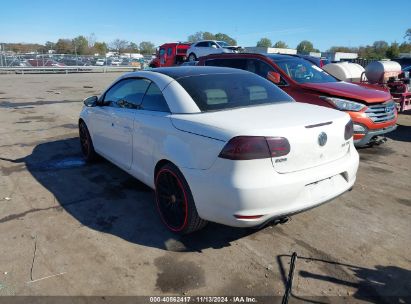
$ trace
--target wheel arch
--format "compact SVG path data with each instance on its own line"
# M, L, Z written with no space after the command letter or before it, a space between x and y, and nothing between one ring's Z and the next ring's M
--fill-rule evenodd
M154 176L153 181L155 186L155 181L157 174L161 168L167 164L171 164L177 167L174 163L167 159L162 159L158 161L154 169Z

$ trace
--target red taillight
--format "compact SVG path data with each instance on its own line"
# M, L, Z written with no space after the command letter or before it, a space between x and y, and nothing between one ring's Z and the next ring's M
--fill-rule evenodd
M353 135L354 132L353 127L353 123L351 120L346 124L345 129L344 136L345 140L346 140L350 139Z
M271 153L271 157L277 157L287 155L290 151L290 145L287 139L282 137L268 137L266 139Z
M236 160L244 160L259 159L283 156L290 152L290 147L289 143L287 139L282 137L273 137L251 136L239 136L231 139L225 146L218 157L227 159Z

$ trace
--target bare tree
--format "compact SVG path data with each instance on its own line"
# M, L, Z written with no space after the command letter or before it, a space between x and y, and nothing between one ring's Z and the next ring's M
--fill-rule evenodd
M91 48L93 47L97 40L97 38L95 34L96 33L92 33L87 37L88 43L88 47Z
M126 49L129 44L129 42L125 40L117 39L115 39L110 45L112 49L119 53L121 53Z

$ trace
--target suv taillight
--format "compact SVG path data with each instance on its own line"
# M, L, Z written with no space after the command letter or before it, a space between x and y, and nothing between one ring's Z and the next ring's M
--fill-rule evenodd
M220 153L218 157L233 160L244 160L259 159L283 156L290 152L290 147L289 143L287 139L282 137L273 137L251 136L239 136L233 138L228 142Z
M353 123L351 120L346 124L345 129L344 136L345 140L346 140L350 139L353 135L354 132L353 127Z

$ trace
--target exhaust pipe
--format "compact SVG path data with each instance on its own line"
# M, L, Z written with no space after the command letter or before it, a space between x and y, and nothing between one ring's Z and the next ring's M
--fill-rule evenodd
M273 223L275 225L280 224L284 224L291 220L291 218L287 216L285 217L284 217L274 220Z
M255 229L259 230L267 226L275 226L279 224L284 224L290 221L291 219L291 217L287 216L283 217L282 217L269 220L266 222L260 225L255 227Z

